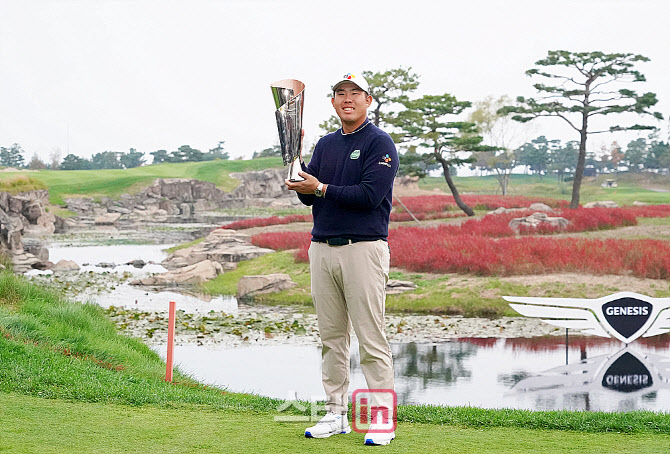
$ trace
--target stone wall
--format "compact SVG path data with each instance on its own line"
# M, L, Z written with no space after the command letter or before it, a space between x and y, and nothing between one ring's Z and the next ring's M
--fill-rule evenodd
M124 194L117 200L102 198L99 203L90 198L75 198L65 199L68 209L83 217L93 217L96 224L111 224L124 221L178 222L198 220L199 215L219 209L235 209L260 206L287 207L301 205L296 195L286 189L284 181L286 169L282 168L231 174L240 181L239 187L229 193L218 189L213 183L192 179L169 178L155 180L153 184L135 196Z
M41 263L48 261L48 251L41 237L54 233L56 229L57 217L48 212L48 190L36 190L12 195L7 192L0 192L0 253L10 257L16 272L24 272ZM30 240L24 241L24 236L30 236Z

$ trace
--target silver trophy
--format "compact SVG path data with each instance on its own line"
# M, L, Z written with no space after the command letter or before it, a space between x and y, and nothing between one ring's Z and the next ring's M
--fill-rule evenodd
M305 86L302 82L292 79L288 79L275 82L271 84L272 91L277 110L275 112L284 165L289 165L288 180L293 182L305 180L297 174L301 169L299 158L302 145L302 121L304 90Z

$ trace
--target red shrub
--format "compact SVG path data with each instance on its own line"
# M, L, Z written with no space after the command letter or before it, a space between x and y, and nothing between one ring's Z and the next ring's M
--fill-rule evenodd
M471 273L485 275L541 274L551 272L587 272L593 274L622 274L631 273L640 277L666 279L670 277L670 244L664 241L652 240L591 240L568 238L551 238L533 237L492 239L474 235L446 235L440 228L422 229L409 227L392 230L389 238L392 254L392 266L418 272L457 273Z
M311 215L288 215L290 216L280 217L275 216L264 218L255 218L230 222L220 227L220 228L238 230L255 227L274 225L287 224L297 222L312 222L313 219Z
M251 241L255 246L277 250L297 249L303 247L306 243L308 246L311 239L311 234L308 232L272 232L268 233L264 233L253 236Z

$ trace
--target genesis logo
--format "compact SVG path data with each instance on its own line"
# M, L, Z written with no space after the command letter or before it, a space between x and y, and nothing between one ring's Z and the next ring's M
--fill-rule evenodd
M648 337L670 332L670 298L654 298L631 292L623 292L596 299L563 298L515 297L502 297L507 301L511 302L510 306L524 316L540 318L544 322L560 327L581 330L585 333L606 337L614 337L627 344L641 336Z

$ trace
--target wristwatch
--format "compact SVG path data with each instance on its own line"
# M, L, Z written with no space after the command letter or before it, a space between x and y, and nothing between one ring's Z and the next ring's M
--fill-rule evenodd
M314 195L318 197L323 197L324 195L324 190L323 192L324 184L322 183L320 183L314 192Z

